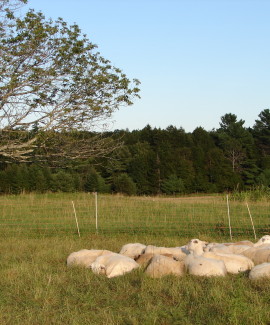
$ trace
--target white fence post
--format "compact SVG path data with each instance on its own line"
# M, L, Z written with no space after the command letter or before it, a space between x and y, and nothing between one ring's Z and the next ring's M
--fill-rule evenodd
M251 222L253 229L255 240L257 239L254 225L252 217L250 211L247 200L246 202L246 205L248 210Z
M229 202L228 193L227 196L227 206L228 220L229 224L230 238L232 241L232 235L231 226L230 215Z
M74 215L77 227L77 231L80 238L80 232L77 218L75 206L73 200L72 202L74 213Z
M94 192L95 198L95 212L96 226L96 233L98 233L98 213L97 198L97 192Z

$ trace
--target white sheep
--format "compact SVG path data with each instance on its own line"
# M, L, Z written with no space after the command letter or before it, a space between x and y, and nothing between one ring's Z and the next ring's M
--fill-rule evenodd
M204 247L204 251L206 252L210 252L211 250L211 252L220 253L231 253L231 252L228 246L225 245L220 243L209 243Z
M223 261L226 267L228 273L235 274L249 270L253 267L254 267L254 264L252 260L242 255L234 254L219 253L213 252L206 252L202 255L205 257Z
M154 255L152 258L145 271L145 273L151 277L156 278L160 278L167 275L172 275L181 276L185 274L185 265L184 261L178 261L172 258L173 257L169 257L162 255Z
M205 250L206 251L211 251L217 253L221 253L232 254L230 253L237 254L242 254L242 252L251 248L252 247L248 245L244 245L236 244L238 245L230 244L232 245L219 244L211 243L209 244L208 244Z
M249 278L252 280L255 280L263 278L270 278L270 263L263 263L258 265L257 265L254 267L252 269L249 274Z
M154 256L156 256L155 254L147 253L140 255L136 258L135 257L135 261L139 264L141 268L143 268L147 267L149 263ZM173 258L173 255L171 254L162 254L162 256L165 256Z
M109 278L120 276L133 270L139 267L139 264L135 262L132 258L119 254L115 254L113 255L106 255L100 256L92 263L91 263L90 267L95 274L103 274L107 276Z
M138 256L142 254L142 253L146 247L146 245L139 243L131 243L123 245L119 253L120 254L126 256L127 256L134 259L138 257Z
M108 250L99 250L93 249L89 250L87 249L83 249L78 251L77 251L70 254L67 258L67 266L82 266L87 267L93 262L97 259L96 258L102 255L110 255L117 254Z
M270 244L270 235L266 235L261 238L260 239L257 243L254 244L254 247L256 247L267 244Z
M270 244L269 244L265 243L267 244L262 244L256 247L252 247L247 250L243 251L242 254L243 255L249 258L253 261L255 265L261 264L265 262L270 262Z
M232 244L234 245L227 246L228 249L231 253L236 254L241 254L248 249L252 247L253 246L247 245L236 245Z
M255 265L258 265L266 262L270 262L270 246L263 248L257 250L254 254L252 258L253 261Z
M145 254L164 255L173 255L176 259L181 260L185 258L188 253L186 246L176 247L159 247L151 245L147 245L143 253Z
M206 246L206 242L201 241L198 239L192 239L187 246L188 251L189 250L190 254L185 257L184 261L186 269L189 274L200 276L224 276L227 274L227 270L223 261L210 258L205 258L207 257L202 256L204 252L203 250Z
M248 240L245 240L236 242L228 243L222 243L227 246L234 245L242 245L240 246L244 245L252 247L254 246L254 243Z

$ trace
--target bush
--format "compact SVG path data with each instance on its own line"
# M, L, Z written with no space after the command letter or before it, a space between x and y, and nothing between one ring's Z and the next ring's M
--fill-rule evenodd
M163 182L161 186L162 191L167 194L176 194L183 193L185 189L184 183L182 179L177 177L176 175L170 175L169 178L168 178L164 181Z
M115 177L113 183L115 192L117 192L130 195L135 195L137 191L136 186L136 185L132 179L132 178L127 175L128 174L122 173L124 174L120 174Z

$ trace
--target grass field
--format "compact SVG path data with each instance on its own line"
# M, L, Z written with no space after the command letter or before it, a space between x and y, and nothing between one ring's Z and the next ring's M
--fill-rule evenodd
M230 238L229 223L229 216L233 236L253 236L253 230L250 218L249 211L254 222L256 233L259 236L270 232L270 201L248 202L248 210L245 202L229 201L228 208L225 196L211 196L174 198L132 197L105 195L99 195L97 199L97 213L95 202L95 195L86 193L56 193L54 194L35 194L12 196L0 196L0 225L2 232L8 235L13 233L34 238L45 235L50 236L58 234L70 235L77 232L76 222L73 207L74 206L81 234L106 233L115 234L119 233L163 235L170 236L200 236L208 235L221 238L224 240Z
M84 248L107 249L118 252L122 245L131 242L168 246L179 246L196 237L206 240L230 240L227 228L217 228L217 224L227 225L227 208L225 200L220 197L181 199L149 198L99 197L99 232L95 233L95 208L92 195L78 194L48 194L46 195L27 195L7 197L0 197L1 217L0 262L0 324L24 325L65 324L79 325L90 324L159 324L187 324L191 325L204 324L243 324L247 325L270 324L270 281L249 281L247 274L231 275L224 278L199 278L188 275L180 278L171 276L160 279L150 279L140 269L118 278L109 279L95 275L89 270L78 268L67 268L64 261L71 252ZM254 240L249 218L245 206L236 202L231 202L230 207L233 234L242 227L246 231L237 233L232 240L245 239ZM249 203L256 230L265 229L269 223L269 202ZM74 201L82 236L78 236L71 203L72 199ZM184 223L184 216L188 221Z

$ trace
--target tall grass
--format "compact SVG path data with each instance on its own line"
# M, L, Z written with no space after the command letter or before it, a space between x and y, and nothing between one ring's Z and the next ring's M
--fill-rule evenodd
M270 316L269 302L270 298L270 281L261 281L251 282L245 274L227 276L226 278L199 278L187 275L183 277L168 276L160 279L152 279L145 275L140 269L121 277L109 279L95 275L90 270L79 268L67 268L65 262L69 253L82 248L103 248L118 251L123 244L132 241L138 241L144 243L157 243L174 246L184 244L188 239L175 236L165 237L158 237L151 235L143 235L118 234L114 235L101 234L97 235L86 235L81 238L75 236L32 239L16 238L0 239L0 325L18 325L70 324L77 325L154 324L186 324L190 325L199 324L249 324L256 325L269 324Z
M225 197L219 196L172 198L132 197L105 195L98 195L98 217L96 229L96 216L95 197L91 194L82 193L58 194L36 194L0 197L0 227L2 234L8 236L13 234L35 238L39 236L69 235L77 234L77 230L72 201L74 203L80 231L82 235L98 233L104 233L117 234L121 233L162 235L171 236L185 236L189 237L207 235L216 237L224 240L229 239L229 234L227 208ZM245 201L238 201L230 199L230 217L233 236L253 237L253 231ZM250 201L249 207L258 237L259 236L270 232L270 201Z
M263 186L259 186L251 188L249 191L236 191L231 194L231 198L234 200L241 201L269 201L270 199L270 188L262 185Z
M0 197L0 225L1 229L0 250L0 325L23 325L70 324L74 325L155 324L161 325L176 324L192 325L197 324L249 324L256 325L269 324L270 316L270 281L261 281L251 282L246 274L232 275L222 278L199 278L187 275L183 277L170 276L159 279L148 278L140 269L118 278L109 279L95 275L88 269L66 267L66 258L72 252L83 248L106 249L118 252L123 245L130 242L138 242L163 246L182 246L191 238L198 237L204 240L212 241L229 239L226 201L221 197L185 198L154 198L146 197L98 196L98 232L96 232L94 196L90 194L76 193L78 194L58 194L7 196ZM253 239L249 217L243 202L230 201L230 207L234 240L243 239ZM269 228L269 201L250 203L256 230ZM73 213L72 201L74 201L81 233L79 238Z

